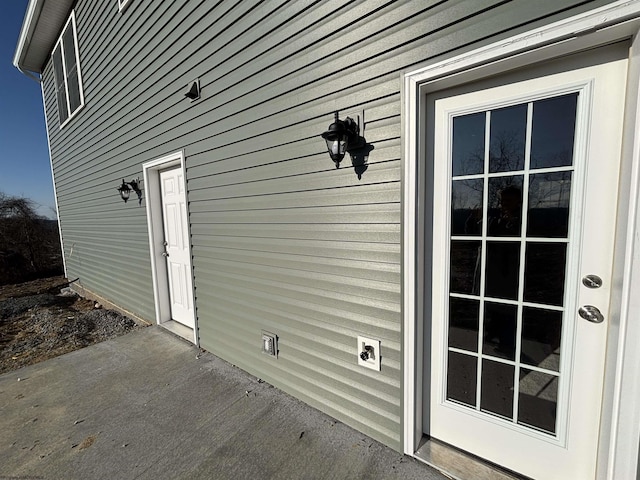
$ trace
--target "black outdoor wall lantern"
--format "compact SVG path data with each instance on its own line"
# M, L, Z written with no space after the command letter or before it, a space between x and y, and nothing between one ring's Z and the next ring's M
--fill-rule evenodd
M354 170L359 180L368 167L368 160L369 154L375 147L371 144L367 143L366 139L360 133L360 121L362 120L364 129L364 110L356 116L357 122L347 116L344 121L339 119L339 114L335 111L335 120L321 136L326 142L328 151L332 160L335 164L336 168L340 168L340 163L344 157L345 153L349 153Z
M325 140L329 154L337 169L345 155L350 149L358 147L360 145L362 137L359 136L359 126L354 120L348 117L344 120L340 120L338 112L335 112L335 120L321 136Z
M142 192L139 186L139 179L131 180L131 182L125 182L123 178L121 185L117 188L123 201L126 203L129 199L131 190L132 190L137 194L139 203L140 205L142 201Z

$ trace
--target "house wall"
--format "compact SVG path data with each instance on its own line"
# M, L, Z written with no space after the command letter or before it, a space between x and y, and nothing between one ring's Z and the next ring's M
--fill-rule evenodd
M400 72L608 3L604 1L539 0L409 1L198 1L146 2L135 0L120 14L116 1L80 0L75 7L86 106L61 131L58 126L51 61L43 69L43 87L67 271L84 286L145 319L155 319L145 208L134 197L125 205L115 191L121 181L143 176L141 164L181 149L185 151L197 316L202 347L392 447L401 450L402 419L401 310L401 179ZM333 120L336 109L344 116L364 112L364 137L375 147L360 181L346 159L336 171L319 136ZM356 336L360 334L382 340L382 372L357 367ZM260 354L260 329L279 335L278 360ZM192 103L182 95L195 77L200 79L202 98Z

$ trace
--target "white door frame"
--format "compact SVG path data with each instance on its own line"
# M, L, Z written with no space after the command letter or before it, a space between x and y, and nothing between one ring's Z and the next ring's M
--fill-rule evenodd
M179 151L143 164L143 175L146 194L147 208L147 217L153 286L156 317L156 323L159 325L171 319L171 314L168 277L165 260L162 255L164 248L162 244L164 237L164 233L162 213L162 198L159 171L178 166L182 172L185 184L183 189L187 192L185 163L183 151ZM193 344L199 345L197 318L195 311L195 297L192 289L191 295L194 312ZM191 242L189 242L189 260L188 271L193 272L192 267ZM190 237L190 230L187 235Z
M609 328L603 408L599 446L597 479L635 478L638 468L638 448L640 436L640 406L636 405L640 394L640 350L634 347L640 335L640 322L632 320L640 318L640 299L631 293L640 291L640 134L640 96L637 88L640 83L640 39L637 34L640 29L640 0L617 2L492 44L472 51L404 74L402 80L403 182L403 395L403 435L404 453L414 455L422 436L422 362L425 348L422 321L424 310L423 290L424 264L423 218L427 207L418 201L425 189L419 164L425 156L427 128L425 124L426 94L546 60L622 39L633 39L630 57L625 117L614 269L614 291L612 295L612 318Z

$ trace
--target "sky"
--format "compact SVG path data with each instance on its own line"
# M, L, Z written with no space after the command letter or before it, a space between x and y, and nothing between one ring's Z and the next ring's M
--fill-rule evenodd
M3 13L0 17L0 191L6 195L26 197L32 200L37 208L38 213L49 218L56 218L55 202L40 84L19 72L13 65L13 59L28 0L3 1Z

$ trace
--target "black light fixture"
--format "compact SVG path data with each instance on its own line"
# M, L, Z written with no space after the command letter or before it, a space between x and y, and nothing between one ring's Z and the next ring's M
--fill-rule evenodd
M327 148L331 158L335 164L339 169L340 163L349 149L361 144L361 138L359 135L359 125L352 119L348 116L344 121L340 120L338 112L335 112L335 120L321 136L326 142Z
M139 186L139 179L132 180L129 182L125 182L123 178L121 185L117 188L123 201L126 203L129 199L131 190L132 190L136 193L138 198L139 204L141 204L142 198L142 192Z

